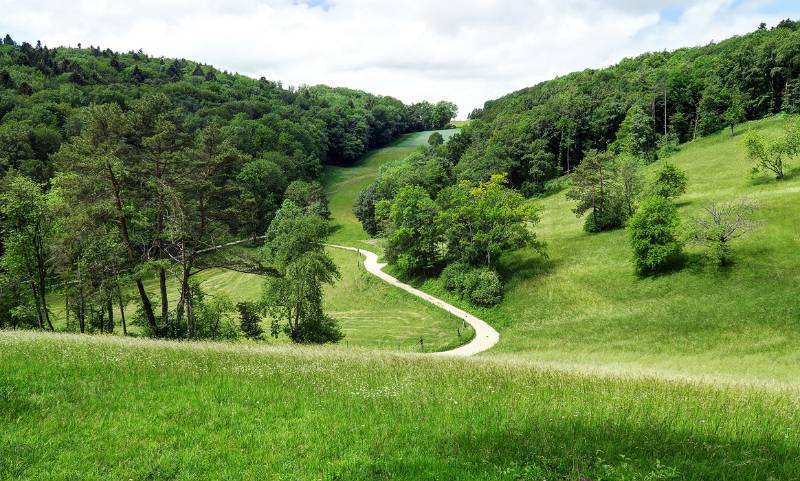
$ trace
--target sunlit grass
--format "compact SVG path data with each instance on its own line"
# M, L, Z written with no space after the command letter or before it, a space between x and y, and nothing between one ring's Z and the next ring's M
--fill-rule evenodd
M593 376L542 369L519 362L438 359L414 355L393 355L340 348L306 348L135 340L118 338L2 332L0 344L0 478L20 480L196 479L343 480L529 480L589 478L599 480L792 480L800 470L800 425L798 391L625 376Z

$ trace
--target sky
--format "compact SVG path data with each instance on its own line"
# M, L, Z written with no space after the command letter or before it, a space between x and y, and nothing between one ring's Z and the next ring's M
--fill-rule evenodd
M151 0L133 1L89 0L0 0L0 35L8 33L18 42L40 40L48 46L94 45L121 51L142 49L150 55L191 59L233 72L282 81L284 85L323 84L356 88L377 94L394 96L406 102L449 100L458 104L461 119L488 100L572 71L606 66L643 52L699 45L755 30L762 21L772 26L784 18L800 18L800 1L794 0L427 0L230 0Z

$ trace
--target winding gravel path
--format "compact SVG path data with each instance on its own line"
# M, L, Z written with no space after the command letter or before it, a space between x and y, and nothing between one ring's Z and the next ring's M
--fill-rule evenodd
M357 252L365 256L364 267L371 273L389 284L404 290L460 318L472 326L475 332L475 336L469 343L452 350L433 353L438 356L470 356L487 350L494 346L499 340L499 333L487 323L469 313L400 281L392 276L382 271L386 264L379 263L377 254L367 250L358 248L327 244L328 247Z

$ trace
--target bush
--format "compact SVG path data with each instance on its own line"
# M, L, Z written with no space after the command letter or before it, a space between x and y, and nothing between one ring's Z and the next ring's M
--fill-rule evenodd
M665 163L659 171L655 180L652 186L652 190L654 195L669 199L676 198L685 193L687 186L687 177L685 172L674 165L670 163Z
M444 287L447 291L461 295L464 289L465 276L470 272L471 268L470 266L463 262L456 262L447 266L440 274L440 279Z
M439 276L445 289L475 304L488 307L498 304L502 298L502 283L497 272L489 268L474 268L463 262L454 262L446 267Z
M478 305L488 307L498 304L502 298L502 283L496 271L486 268L474 269L464 276L464 296L470 301Z
M672 202L662 197L654 196L645 200L630 220L628 227L631 245L634 253L634 260L637 270L641 273L654 272L662 269L679 256L682 250L682 244L676 236L676 230L679 222L676 208Z
M604 211L594 210L587 216L584 225L584 230L589 233L598 233L619 228L625 225L626 218L622 203L616 203L615 206Z

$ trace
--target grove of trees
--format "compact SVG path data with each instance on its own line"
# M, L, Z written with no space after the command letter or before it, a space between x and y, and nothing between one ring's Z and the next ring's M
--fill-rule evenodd
M446 102L406 105L396 99L349 89L320 86L287 87L264 78L256 80L187 60L150 57L141 51L122 53L100 48L56 48L15 42L7 35L0 50L0 326L53 328L51 301L65 302L66 329L82 332L113 332L120 321L124 332L135 323L145 335L176 338L229 337L241 333L258 338L257 318L268 314L296 342L326 342L339 340L334 321L321 312L321 285L336 278L335 269L319 248L327 232L328 206L319 181L323 163L351 163L371 148L384 145L405 132L445 127L456 114L456 105ZM195 278L198 273L217 266L268 277L271 292L300 292L281 312L270 295L256 305L235 306L230 300L205 294ZM305 246L296 259L278 255L276 249L291 242ZM244 248L236 242L250 243L266 236L269 242L263 250ZM302 212L297 225L285 223L298 212ZM136 314L126 316L126 306L133 304ZM177 296L170 296L170 286L177 286Z

